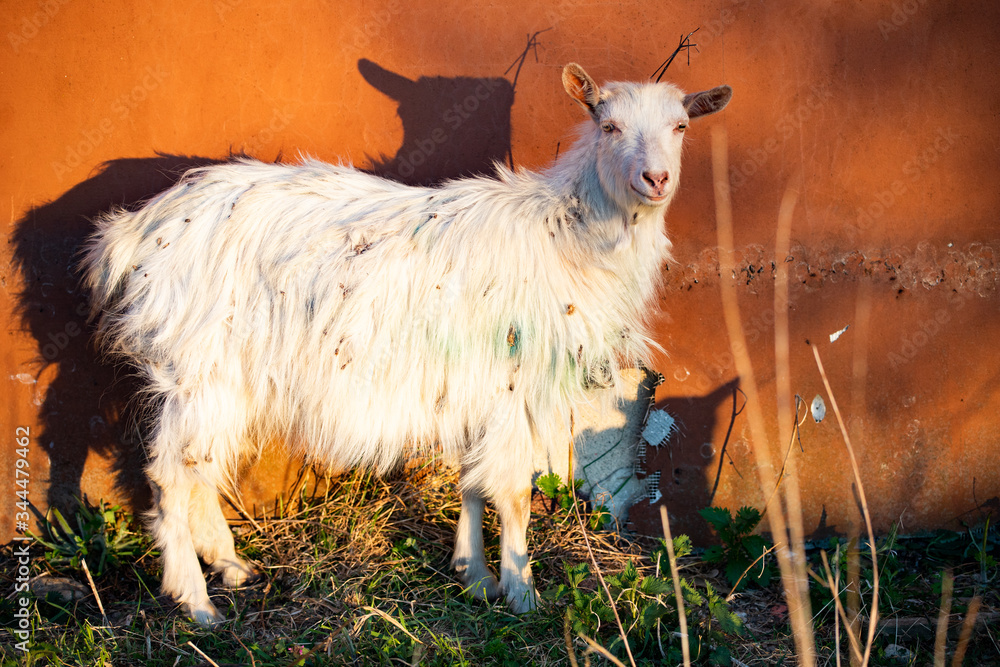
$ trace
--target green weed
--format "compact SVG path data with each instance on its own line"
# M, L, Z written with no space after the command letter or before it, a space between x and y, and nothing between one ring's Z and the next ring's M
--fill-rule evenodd
M613 601L626 631L630 649L638 664L675 664L681 660L681 648L676 636L679 631L678 611L665 555L666 543L661 539L653 550L652 559L656 564L654 574L642 574L635 561L629 561L621 572L606 577ZM710 664L730 665L728 642L743 631L742 622L707 581L702 592L685 577L680 579L690 633L692 626L696 633L691 643L693 656L706 658ZM591 573L587 562L574 565L565 564L566 582L549 593L549 599L558 602L564 599L568 602L567 616L574 634L598 638L607 642L605 647L622 660L625 655L622 639L614 629L614 616L609 603L601 591L583 587ZM674 551L678 558L687 557L692 551L690 539L684 534L673 539Z
M81 559L87 559L88 566L94 576L99 577L105 572L105 568L116 569L123 563L135 560L149 548L149 540L132 516L119 505L112 506L101 501L95 507L82 500L78 499L78 508L73 517L76 526L75 530L56 507L50 508L44 526L47 537L30 534L35 541L48 549L45 558L55 568L69 567L74 570L81 570Z
M773 570L767 560L768 543L762 536L752 534L763 517L758 510L752 507L745 506L740 508L734 517L728 509L716 507L703 508L699 513L714 529L722 544L709 546L704 555L705 560L710 563L725 564L725 575L735 591L742 591L750 581L762 587L767 587L771 580Z

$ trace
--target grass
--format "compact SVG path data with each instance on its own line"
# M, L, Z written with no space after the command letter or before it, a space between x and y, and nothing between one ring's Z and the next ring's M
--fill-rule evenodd
M87 507L66 522L90 527L73 529L83 543L112 545L93 583L106 611L103 618L93 592L68 601L55 592L31 599L31 654L15 653L8 629L0 630L2 665L187 665L230 664L289 667L293 665L559 665L608 663L588 641L629 664L605 595L600 589L574 512L538 492L529 537L536 582L545 602L539 612L517 617L502 607L468 599L447 568L460 505L455 472L434 463L422 463L386 480L357 471L332 480L323 495L306 496L277 515L236 525L239 549L264 568L266 581L238 593L212 587L213 599L232 621L211 633L186 620L170 601L157 595L159 564L145 537L137 552L133 537L144 534L120 509ZM936 638L908 627L909 618L937 618L944 569L954 572L950 614L955 629L974 596L981 597L980 618L995 618L1000 598L983 583L979 554L984 543L996 555L996 534L970 529L969 534L944 533L880 542L885 609L870 665L928 664ZM753 582L726 601L731 588L724 567L695 554L684 535L670 543L676 550L694 664L797 664L783 593L777 581L766 588ZM604 573L637 665L679 664L682 660L673 583L664 541L586 528L598 568ZM31 574L76 581L76 591L91 588L72 554L34 544ZM811 587L819 664L832 664L834 615L829 590ZM996 630L982 625L969 642L966 664L1000 664ZM832 567L842 572L847 562L847 543L834 539L810 550L810 564L820 572L820 546L829 553ZM487 554L494 564L499 557L497 516L486 513ZM0 585L11 591L14 561L9 546L0 555ZM872 588L870 564L863 556L860 578L863 600ZM913 652L909 664L885 656L893 643ZM11 618L13 601L3 600L2 617ZM109 517L103 529L94 527L94 516ZM957 634L946 643L953 651Z

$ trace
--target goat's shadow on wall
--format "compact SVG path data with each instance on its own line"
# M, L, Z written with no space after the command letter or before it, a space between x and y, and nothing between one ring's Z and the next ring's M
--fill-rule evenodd
M656 403L655 408L663 410L676 419L679 429L661 447L648 447L639 475L647 484L651 484L662 494L657 501L640 500L630 511L630 520L638 531L652 535L661 531L660 505L666 505L670 511L672 531L676 534L687 534L700 545L719 541L698 511L716 504L716 491L730 487L724 493L732 497L734 487L748 489L754 494L759 492L755 463L748 443L738 437L747 418L743 413L747 401L738 377L700 396L667 397ZM813 540L841 533L837 525L828 524L825 506L817 524L806 532ZM721 443L715 437L721 423L728 423L727 433ZM720 418L731 405L730 414Z
M115 207L134 207L152 195L172 185L187 169L218 162L207 158L163 155L154 158L118 159L105 163L97 174L72 187L56 200L30 210L16 225L12 238L14 259L21 276L22 289L16 298L22 327L34 337L37 347L34 359L20 371L34 374L46 388L37 398L42 432L31 435L49 456L50 470L47 505L73 510L76 496L82 498L85 489L106 489L105 479L82 480L88 456L97 455L111 464L93 468L102 476L112 469L116 491L135 508L147 507L150 493L143 478L142 423L139 417L138 384L130 369L103 363L92 343L87 295L80 289L76 264L87 237L94 231L93 218Z
M36 397L41 431L31 436L49 455L50 475L46 504L72 511L87 489L107 489L106 479L84 479L87 458L95 455L110 462L89 467L101 478L111 469L116 493L137 511L148 508L150 493L143 474L143 404L137 399L141 386L132 369L103 360L92 344L87 295L81 290L76 265L87 238L95 231L94 219L114 207L133 208L177 182L187 169L226 161L211 158L161 154L155 157L114 159L102 165L96 174L76 184L55 200L28 211L16 224L11 238L14 260L23 287L16 300L22 328L36 340L35 356L15 372L34 376L46 390ZM514 86L504 78L422 77L414 81L362 59L358 67L366 81L397 101L405 135L396 157L375 159L367 171L410 184L429 184L470 175L494 173L495 162L510 160L510 115Z
M732 466L731 459L721 453L724 469L713 464L714 455L713 434L716 429L719 407L733 400L734 423L738 413L736 409L739 384L738 377L700 396L668 397L657 402L654 407L664 411L676 420L679 429L659 447L646 447L645 462L641 465L640 478L660 492L660 497L654 502L644 498L631 508L629 516L634 528L646 534L656 534L662 531L659 506L664 504L670 509L672 534L687 534L698 544L705 544L714 540L708 525L697 512L713 503L713 486L705 480L723 474L741 474Z
M421 77L415 81L387 70L367 59L358 61L359 72L369 84L398 103L397 112L403 124L404 136L402 144L394 157L371 158L371 172L412 185L426 185L457 177L493 174L496 162L511 164L511 110L514 99L514 85L505 78Z

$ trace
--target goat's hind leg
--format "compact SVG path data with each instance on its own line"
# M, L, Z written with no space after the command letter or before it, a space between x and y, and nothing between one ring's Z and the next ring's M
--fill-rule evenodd
M183 467L166 463L159 457L150 467L149 474L154 493L154 506L151 512L151 529L156 545L160 548L163 570L161 590L180 604L191 618L202 625L209 626L222 622L225 618L215 607L208 597L207 586L197 555L189 521L189 514L194 488L197 483L195 476Z
M221 509L217 487L203 478L204 474L199 477L192 490L189 518L194 548L206 565L221 575L223 585L230 588L238 588L254 582L260 577L259 571L246 561L237 556L232 533Z
M462 494L462 507L456 533L456 539L452 565L460 577L464 585L476 598L492 602L500 598L498 581L486 564L485 559L482 520L486 500L479 492L465 489Z
M160 549L163 568L162 591L183 606L186 613L199 624L209 626L222 622L224 617L209 600L206 582L198 558L199 551L213 561L234 555L232 537L223 518L216 498L212 499L215 506L206 508L207 490L215 491L206 481L218 478L218 467L225 458L219 451L212 455L212 445L223 441L214 441L207 425L216 423L221 427L214 431L225 433L221 425L232 423L223 419L214 421L204 415L210 412L217 417L223 412L209 410L201 396L177 392L165 392L154 435L149 446L150 461L146 471L154 492L150 526L156 545Z

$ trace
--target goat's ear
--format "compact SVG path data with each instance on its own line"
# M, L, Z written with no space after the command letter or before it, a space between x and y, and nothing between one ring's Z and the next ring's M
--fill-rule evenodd
M564 68L562 78L565 90L572 98L593 116L596 114L596 108L600 100L600 89L591 77L585 72L581 66L575 63L569 63Z
M683 100L683 106L691 119L711 114L722 110L730 102L733 92L730 86L722 85L706 91L686 95Z
M416 83L402 75L392 72L369 60L363 58L358 60L358 69L363 78L372 86L395 101L401 101L416 94Z

